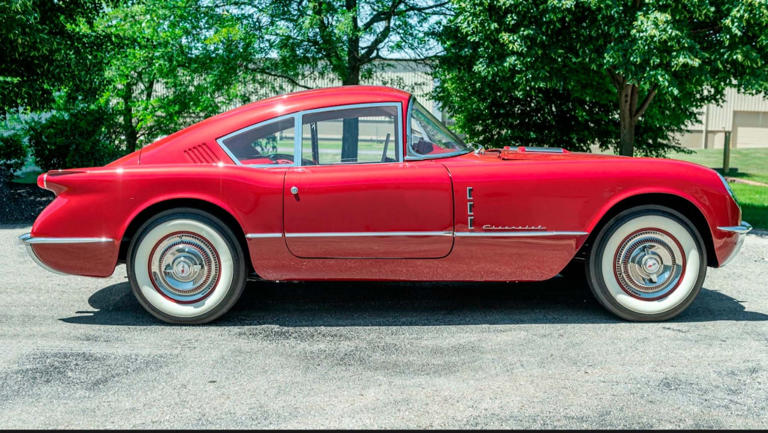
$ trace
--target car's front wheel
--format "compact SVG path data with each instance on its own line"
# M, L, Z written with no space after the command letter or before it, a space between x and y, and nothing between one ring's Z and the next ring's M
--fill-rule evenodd
M649 321L664 320L674 317L690 305L701 289L706 273L706 250L701 236L691 222L684 216L673 210L657 206L642 206L623 211L610 220L598 234L588 257L587 274L589 285L596 298L605 308L624 319L638 321Z
M242 250L233 233L224 223L210 214L194 209L175 209L160 213L148 221L139 229L130 246L127 259L127 271L134 295L145 309L159 319L169 323L198 324L212 321L228 311L238 300L245 285L245 264Z

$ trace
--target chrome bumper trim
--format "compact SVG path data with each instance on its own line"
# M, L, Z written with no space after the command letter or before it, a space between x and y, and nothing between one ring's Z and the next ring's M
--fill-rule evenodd
M34 251L32 247L33 242L30 242L36 238L32 238L30 233L26 233L18 236L18 241L20 245L24 246L29 257L39 266L47 271L57 274L62 275L68 275L50 267L41 261Z
M730 226L718 227L719 230L730 232L735 232L741 234L745 234L752 230L753 227L748 223L743 220L739 226Z
M99 238L83 237L73 237L69 238L61 237L33 237L29 234L26 234L27 238L23 242L27 244L67 244L90 243L113 242L113 239L103 237Z
M718 229L723 231L730 232L738 234L738 238L736 247L733 251L718 267L723 267L729 263L737 256L741 249L745 238L747 233L752 230L752 226L749 223L742 221L739 226L734 226L718 227Z
M245 235L247 239L268 238L278 238L282 237L282 233L250 233Z

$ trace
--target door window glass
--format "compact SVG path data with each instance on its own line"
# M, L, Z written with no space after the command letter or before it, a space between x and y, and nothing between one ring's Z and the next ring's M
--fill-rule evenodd
M302 115L302 165L319 165L334 164L395 162L397 158L397 149L400 145L396 131L399 119L397 106L374 106L321 111Z

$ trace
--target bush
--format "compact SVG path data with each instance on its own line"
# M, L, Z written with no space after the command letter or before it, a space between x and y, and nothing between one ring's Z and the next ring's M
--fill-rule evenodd
M2 131L0 134L0 181L9 180L15 171L21 169L24 165L27 152L24 143L23 133L17 131Z
M121 155L120 148L115 143L110 122L109 108L98 104L89 104L77 103L73 107L63 110L59 109L43 120L35 120L27 122L27 130L29 146L36 163L43 170L67 168L101 166L115 159Z

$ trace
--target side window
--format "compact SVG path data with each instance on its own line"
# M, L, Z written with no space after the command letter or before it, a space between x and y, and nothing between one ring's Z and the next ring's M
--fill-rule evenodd
M334 164L395 162L397 158L397 150L400 145L397 130L399 119L397 106L374 106L366 107L326 110L302 115L302 165L321 165Z
M423 106L412 98L411 105L410 130L408 146L408 156L421 159L455 155L469 151L463 141L438 120Z
M228 151L231 155L244 165L281 164L293 164L294 160L295 126L295 116L291 116L266 123L252 126L228 135L218 140Z

